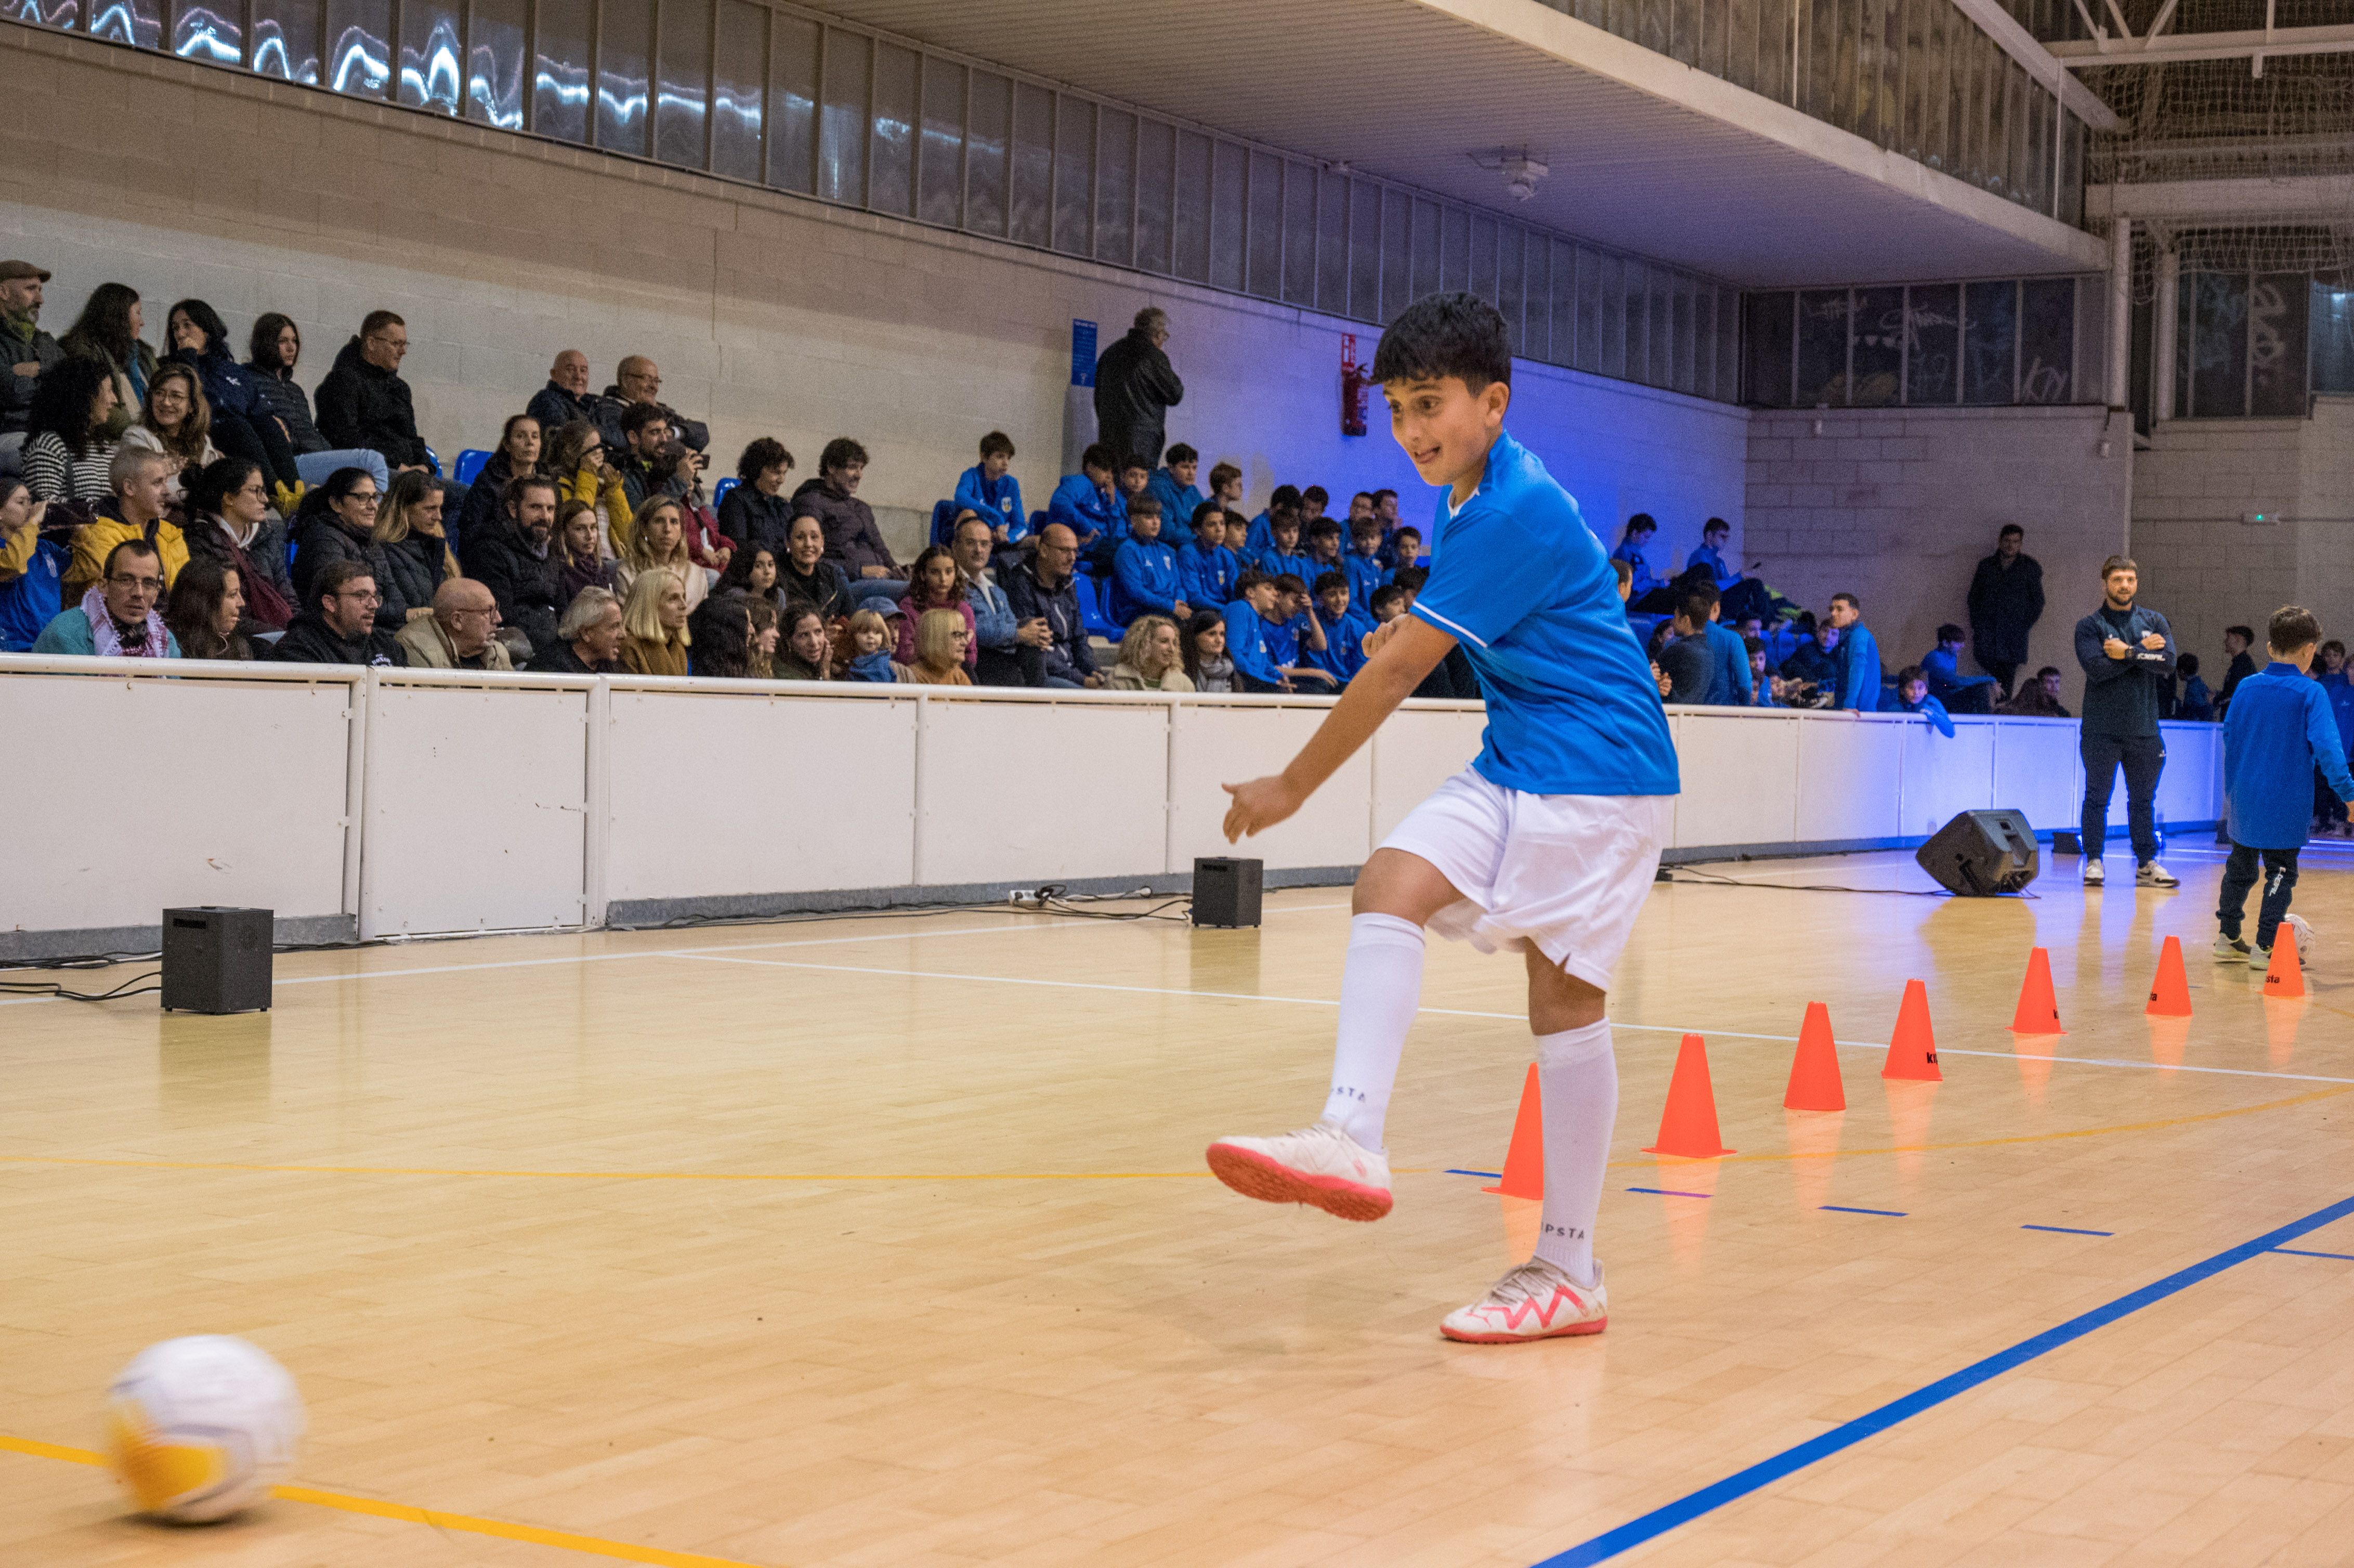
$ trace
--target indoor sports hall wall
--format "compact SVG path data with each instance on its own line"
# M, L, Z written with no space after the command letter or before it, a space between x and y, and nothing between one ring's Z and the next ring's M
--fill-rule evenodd
M0 656L0 732L11 736L15 787L26 800L70 800L86 791L93 736L137 736L136 756L167 761L182 811L16 839L0 890L0 957L150 947L162 907L215 903L273 908L288 940L590 926L878 902L1002 897L1008 887L1059 881L1084 892L1182 886L1195 856L1222 854L1223 783L1278 770L1320 720L1331 699L1077 693L941 695L936 691L620 678L608 680ZM1960 718L1950 739L1909 716L1678 709L1670 713L1683 772L1672 843L1681 858L1915 843L1965 808L2015 806L2044 831L2072 825L2080 788L2073 723ZM1298 817L1246 845L1278 882L1343 882L1405 812L1475 754L1484 717L1476 704L1414 704L1400 712ZM2220 728L2173 726L2158 810L2176 828L2212 822L2220 796Z

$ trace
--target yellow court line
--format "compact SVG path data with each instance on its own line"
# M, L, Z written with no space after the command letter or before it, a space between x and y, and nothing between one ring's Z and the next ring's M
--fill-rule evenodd
M2354 1093L2354 1086L2329 1088L2256 1105L2129 1124L1944 1143L1844 1150L1793 1150L1784 1153L1733 1154L1695 1161L1678 1156L1659 1156L1649 1160L1611 1161L1610 1168L1653 1168L1660 1160L1720 1164L1786 1161L1903 1153L1935 1152L2035 1143L2162 1129L2251 1115Z
M278 1499L353 1513L427 1524L440 1529L543 1545L664 1568L758 1568L740 1561L633 1544L524 1524L448 1512L296 1485L281 1485L272 1489ZM90 1466L105 1465L100 1453L0 1434L0 1450Z
M563 1180L621 1180L775 1182L1112 1181L1211 1178L1209 1171L1067 1172L793 1173L669 1171L562 1171L277 1164L215 1161L183 1161L93 1158L0 1155L0 1163L165 1170L194 1170L275 1173L358 1174Z

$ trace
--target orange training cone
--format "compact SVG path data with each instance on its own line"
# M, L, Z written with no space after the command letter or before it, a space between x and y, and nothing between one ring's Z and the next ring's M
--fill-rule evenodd
M1543 1162L1542 1098L1538 1066L1532 1063L1528 1069L1508 1152L1499 1184L1482 1188L1483 1192L1526 1199L1543 1198Z
M1908 980L1882 1073L1882 1078L1942 1082L1924 982L1917 980Z
M2268 969L2263 984L2262 994L2266 997L2283 999L2300 998L2306 995L2295 928L2285 920L2277 929Z
M1827 1006L1819 1001L1808 1003L1786 1093L1785 1107L1787 1110L1837 1112L1847 1107Z
M2032 950L2010 1030L2013 1033L2059 1035L2066 1033L2059 1019L2047 948L2036 947Z
M2179 937L2169 936L2165 938L2161 955L2145 1011L2147 1016L2172 1017L2190 1017L2192 1013L2180 944Z
M1657 1143L1644 1151L1684 1158L1706 1159L1736 1152L1722 1144L1702 1036L1688 1033L1683 1036L1670 1082Z

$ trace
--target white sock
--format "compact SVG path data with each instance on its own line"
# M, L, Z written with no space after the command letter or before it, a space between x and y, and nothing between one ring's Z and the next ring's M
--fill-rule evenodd
M1331 1086L1321 1120L1341 1128L1365 1149L1381 1151L1386 1109L1408 1032L1417 1011L1425 961L1425 938L1421 927L1398 916L1370 913L1353 916L1341 987Z
M1544 1182L1541 1233L1534 1255L1558 1266L1581 1286L1596 1284L1592 1234L1598 1212L1618 1097L1617 1078L1610 1024L1605 1020L1585 1027L1535 1037L1543 1109Z

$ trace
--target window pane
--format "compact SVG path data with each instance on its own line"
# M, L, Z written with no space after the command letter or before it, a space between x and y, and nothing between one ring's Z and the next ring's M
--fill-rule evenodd
M401 37L398 100L405 106L434 109L454 115L458 111L461 90L461 58L458 15L454 0L406 0L401 8Z
M1317 242L1316 207L1317 170L1310 164L1287 161L1283 167L1282 272L1282 296L1289 303L1311 307L1315 304Z
M177 56L218 65L238 65L243 62L243 5L223 3L219 0L175 0L172 17L172 52Z
M1944 0L1931 0L1924 5L1924 53L1914 64L1909 79L1918 85L1907 88L1918 97L1921 104L1921 144L1923 160L1933 169L1946 170L1952 160L1952 145L1954 79L1951 70L1949 28L1967 25Z
M966 93L966 67L927 55L922 61L922 127L918 161L917 216L925 222L950 228L960 227L962 214L962 146Z
M710 32L714 16L708 3L690 4L685 0L666 0L660 9L660 45L655 100L654 155L658 161L684 167L702 169L706 164L705 126L710 66Z
M1157 120L1144 119L1138 122L1136 231L1136 266L1146 270L1164 274L1172 270L1172 231L1175 132L1173 127Z
M1851 404L1861 407L1889 406L1898 402L1903 354L1903 290L1900 286L1856 290L1850 329Z
M1739 296L1731 289L1717 290L1716 329L1716 378L1713 396L1720 400L1731 403L1740 402Z
M472 0L468 50L464 114L469 120L507 130L523 130L522 76L525 16L525 0Z
M1575 366L1590 340L1581 334L1585 327L1581 288L1590 266L1590 258L1578 248L1565 241L1539 239L1547 251L1548 361L1557 365Z
M1517 225L1504 224L1498 225L1497 305L1506 320L1514 351L1529 357L1542 357L1541 350L1529 349L1523 317L1523 244L1525 234ZM1536 334L1541 342L1543 334Z
M1213 285L1238 291L1244 288L1245 196L1246 162L1244 148L1219 141L1212 146L1212 235L1210 281Z
M1248 160L1246 217L1247 290L1255 294L1271 298L1279 297L1283 242L1282 163L1273 155L1252 152Z
M1667 51L1675 58L1686 64L1698 64L1702 32L1701 0L1673 0L1670 9L1670 34Z
M2306 360L2308 281L2306 273L2257 274L2250 294L2249 328L2251 382L2250 413L2255 417L2303 418L2306 412ZM2031 302L2028 326L2036 324Z
M1578 247L1575 255L1575 315L1573 364L1575 368L1593 374L1600 374L1604 355L1603 257L1598 253ZM1561 338L1562 319L1556 314L1553 334L1557 352ZM1563 277L1561 253L1556 248L1555 280Z
M1054 175L1053 248L1066 253L1083 256L1091 254L1094 167L1095 106L1091 101L1066 94L1059 97Z
M90 35L99 38L133 44L144 48L158 48L164 32L160 0L90 0ZM380 52L383 39L388 36L388 7L387 20L379 21L376 34Z
M1497 221L1483 215L1469 215L1469 254L1466 287L1471 292L1493 304L1496 301L1495 263Z
M1442 290L1442 210L1436 203L1415 199L1412 209L1412 291L1409 302Z
M1744 401L1762 407L1779 408L1793 406L1793 349L1795 324L1795 293L1785 291L1748 294L1744 301L1745 336Z
M1377 319L1384 323L1393 319L1412 302L1411 198L1396 189L1384 186L1381 194L1382 239L1381 307Z
M326 0L326 30L329 42L327 85L335 91L362 97L380 97L390 76L390 0ZM577 58L586 60L585 48ZM583 16L586 13L586 0L581 0Z
M816 196L833 201L863 206L865 195L871 43L864 36L828 28L823 40L821 106L819 112Z
M1964 400L1971 404L2010 404L2015 398L2015 347L2017 319L2017 286L2011 281L1967 284L1965 293L1964 354Z
M1053 144L1055 98L1051 90L1027 83L1014 84L1014 118L1012 225L1011 238L1043 249L1050 244L1053 188Z
M2075 344L2076 282L2072 279L2026 281L2021 288L2019 401L2025 403L2063 403L2071 400ZM2302 396L2303 362L2300 351L2296 372L2299 399ZM2299 274L2298 288L2301 292L2304 280Z
M2323 392L2354 392L2354 289L2343 286L2344 279L2317 277L2312 283L2310 310L2311 381L2314 390Z
M589 0L535 0L535 26L533 60L532 129L537 133L578 143L587 140L589 104L588 61ZM330 38L336 37L333 25L334 3L330 3Z
M1602 375L1623 378L1628 376L1629 324L1626 310L1627 266L1618 257L1604 254L1598 257L1597 271L1600 302L1597 333L1597 371Z
M1760 0L1730 0L1726 19L1727 31L1725 77L1735 84L1759 92L1770 92L1763 84L1760 69Z
M319 79L319 6L314 0L255 0L251 68L260 74L315 86Z
M1679 275L1675 280L1671 301L1673 315L1670 333L1672 369L1670 385L1678 391L1688 393L1695 392L1699 352L1695 329L1694 285L1690 278Z
M768 7L742 0L719 0L715 75L713 82L712 169L715 174L755 183L762 181L764 169L763 101L765 66L769 58Z
M1317 175L1317 260L1316 307L1327 314L1345 317L1351 313L1349 300L1351 257L1348 207L1350 181L1342 175L1323 174Z
M1625 260L1620 273L1623 302L1624 359L1620 368L1613 373L1636 382L1650 379L1649 268L1641 262Z
M1376 322L1383 319L1381 305L1382 221L1382 188L1366 181L1352 179L1350 215L1350 298L1346 313L1360 321Z
M1178 132L1172 270L1178 276L1205 282L1209 275L1212 166L1212 144L1206 137L1191 132Z
M1122 267L1132 265L1134 255L1135 167L1135 119L1131 114L1107 107L1098 108L1096 151L1097 163L1095 255L1098 260Z
M601 0L597 100L597 143L600 148L643 156L647 151L649 52L652 26L651 0Z
M1470 290L1469 243L1470 214L1462 208L1446 208L1440 219L1440 261L1437 286L1440 290L1467 291Z
M905 217L913 214L915 138L918 57L911 50L887 42L874 45L872 141L869 154L867 206L874 210Z
M1848 401L1847 366L1850 301L1847 290L1805 291L1798 295L1796 403L1798 407L1845 407Z
M768 183L777 188L803 193L814 191L819 63L822 38L819 24L779 12L772 14L769 82L769 166ZM537 0L544 12L547 0Z
M1673 333L1673 301L1676 281L1659 268L1649 270L1649 333L1648 345L1649 372L1647 379L1654 386L1668 387L1673 384L1674 337Z
M1908 355L1906 401L1917 405L1949 405L1956 402L1961 290L1955 284L1913 287L1909 291L1907 310Z
M966 146L966 227L973 232L1000 236L1006 232L1007 212L1006 146L1012 100L1010 81L991 73L973 71L970 79L970 108Z
M1690 342L1691 382L1684 389L1703 397L1716 397L1714 360L1717 344L1714 316L1717 302L1716 291L1711 286L1694 284L1690 291L1692 313L1689 334L1680 333L1680 343Z

